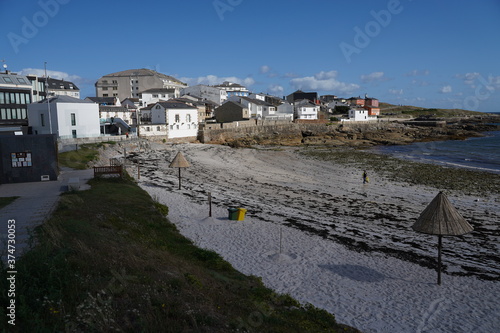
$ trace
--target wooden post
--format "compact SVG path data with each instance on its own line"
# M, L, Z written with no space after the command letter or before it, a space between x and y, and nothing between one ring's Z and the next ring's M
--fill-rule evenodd
M279 252L281 255L282 251L282 227L280 227L280 252Z
M438 285L441 285L441 259L442 241L442 235L438 235L438 269L437 267L438 273L438 279L437 281Z
M211 192L208 192L208 196L209 210L209 217L212 217L212 199Z
M179 191L181 188L181 169L179 166L178 170L179 168L179 176L178 174L179 180Z
M138 160L137 169L138 175L138 179L140 179L140 160Z

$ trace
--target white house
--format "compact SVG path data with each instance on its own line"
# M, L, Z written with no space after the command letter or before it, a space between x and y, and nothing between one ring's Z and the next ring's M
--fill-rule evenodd
M151 88L140 93L140 100L143 106L162 101L166 101L172 98L179 97L179 90L171 88Z
M184 103L170 101L172 102L159 102L153 105L150 111L150 118L151 125L167 124L168 138L196 137L198 130L198 108Z
M262 100L243 96L232 96L227 99L231 101L242 104L249 110L250 114L250 118L256 119L260 119L265 118L276 116L277 112L277 108L273 105Z
M195 96L203 100L207 100L212 101L220 105L227 100L228 96L227 92L223 89L215 87L199 84L200 85L191 86L181 89L181 95L186 95Z
M32 129L34 134L55 134L60 138L71 138L94 137L100 136L99 107L96 103L67 96L56 96L49 99L49 103L45 100L34 103L28 105L28 122Z
M310 101L306 99L304 99L295 102L294 109L295 119L299 119L314 120L318 119L318 113L320 109L320 106L315 104Z
M369 111L365 109L350 109L348 115L349 119L341 119L341 121L368 121L375 120L377 119L376 115L375 117L369 115Z

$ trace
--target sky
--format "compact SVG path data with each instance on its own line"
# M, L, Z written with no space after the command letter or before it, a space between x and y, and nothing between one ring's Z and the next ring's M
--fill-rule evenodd
M174 77L189 84L218 84L226 80L242 84L253 92L284 96L298 89L343 97L367 95L388 103L435 108L458 108L487 112L500 112L500 0L361 0L357 1L311 0L264 1L260 0L108 1L84 0L0 0L0 58L10 71L22 74L43 74L45 65L49 76L72 81L80 88L82 98L95 95L94 83L104 75L129 69L148 68Z

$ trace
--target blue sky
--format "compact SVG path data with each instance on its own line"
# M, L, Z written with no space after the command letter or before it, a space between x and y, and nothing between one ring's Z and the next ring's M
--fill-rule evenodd
M465 1L461 0L415 0L357 1L309 0L268 1L256 0L115 1L75 0L0 0L0 60L4 60L10 71L24 73L41 73L46 62L50 76L71 80L80 87L82 98L95 95L94 82L103 75L132 68L147 68L176 77L190 84L217 84L227 80L244 84L252 91L284 96L298 89L347 97L367 94L388 103L443 108L462 108L487 112L500 111L500 0Z

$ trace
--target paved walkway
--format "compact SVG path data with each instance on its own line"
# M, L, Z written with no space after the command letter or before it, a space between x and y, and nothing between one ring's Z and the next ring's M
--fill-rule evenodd
M80 182L80 190L88 189L87 181L93 177L93 170L76 170L63 168L59 176L57 181L37 182L6 184L0 185L0 197L5 197L20 196L14 202L0 210L0 254L5 263L7 251L8 228L7 227L9 220L15 220L16 259L28 248L31 230L45 221L50 215L58 202L61 193L66 192L69 179L74 178L79 178Z

